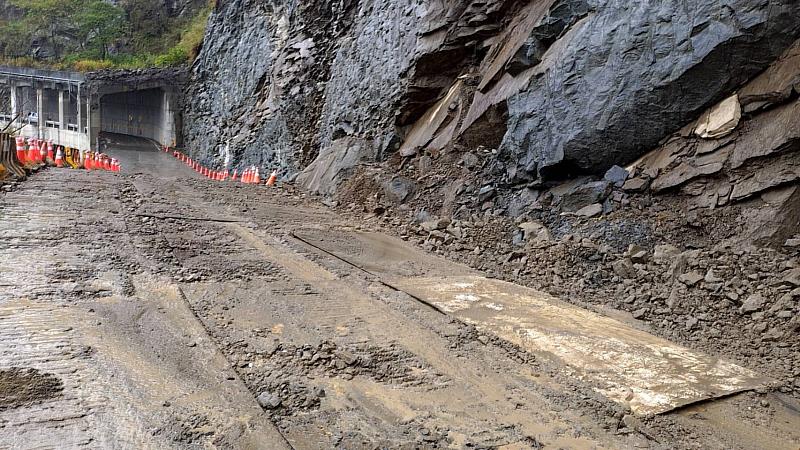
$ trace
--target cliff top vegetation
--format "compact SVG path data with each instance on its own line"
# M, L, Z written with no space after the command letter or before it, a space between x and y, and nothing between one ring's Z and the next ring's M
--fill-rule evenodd
M105 0L0 0L0 64L68 70L89 71L118 68L167 67L191 63L202 45L207 19L216 2L203 0L189 1L184 10L177 12L168 10L162 0L122 0L112 3Z

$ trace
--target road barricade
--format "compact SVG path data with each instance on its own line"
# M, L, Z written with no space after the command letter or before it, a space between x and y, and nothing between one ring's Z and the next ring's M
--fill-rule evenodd
M5 133L0 133L0 164L2 164L5 174L4 176L11 176L21 180L25 178L27 174L19 158L19 152L21 146L24 154L24 138L22 141L22 145L20 146L20 141L9 134Z

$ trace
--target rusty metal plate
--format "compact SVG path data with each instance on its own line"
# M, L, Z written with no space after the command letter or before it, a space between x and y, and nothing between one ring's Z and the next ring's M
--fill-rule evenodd
M617 402L628 405L637 416L660 414L688 404L759 387L771 380L736 364L677 345L615 320L568 304L538 291L510 283L478 276L450 276L429 278L395 278L390 281L395 287L430 302L445 312L474 325L482 331L494 334L536 354L546 353L574 369L577 377L593 385L600 393Z

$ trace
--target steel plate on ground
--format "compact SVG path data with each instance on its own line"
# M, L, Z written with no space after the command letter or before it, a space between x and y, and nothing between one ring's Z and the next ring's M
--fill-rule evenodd
M727 361L688 349L629 326L621 322L566 303L540 292L510 283L478 276L453 276L428 278L396 278L389 281L396 287L432 303L442 310L477 327L514 343L534 353L548 353L576 371L576 376L597 386L597 390L612 400L628 405L636 415L660 414L694 402L756 388L770 380L754 372Z

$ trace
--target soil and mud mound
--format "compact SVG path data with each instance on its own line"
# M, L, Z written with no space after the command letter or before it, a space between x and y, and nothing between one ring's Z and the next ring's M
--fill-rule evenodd
M15 367L13 368L0 370L0 410L17 408L34 404L58 397L63 390L63 382L53 375L33 368L21 368Z

